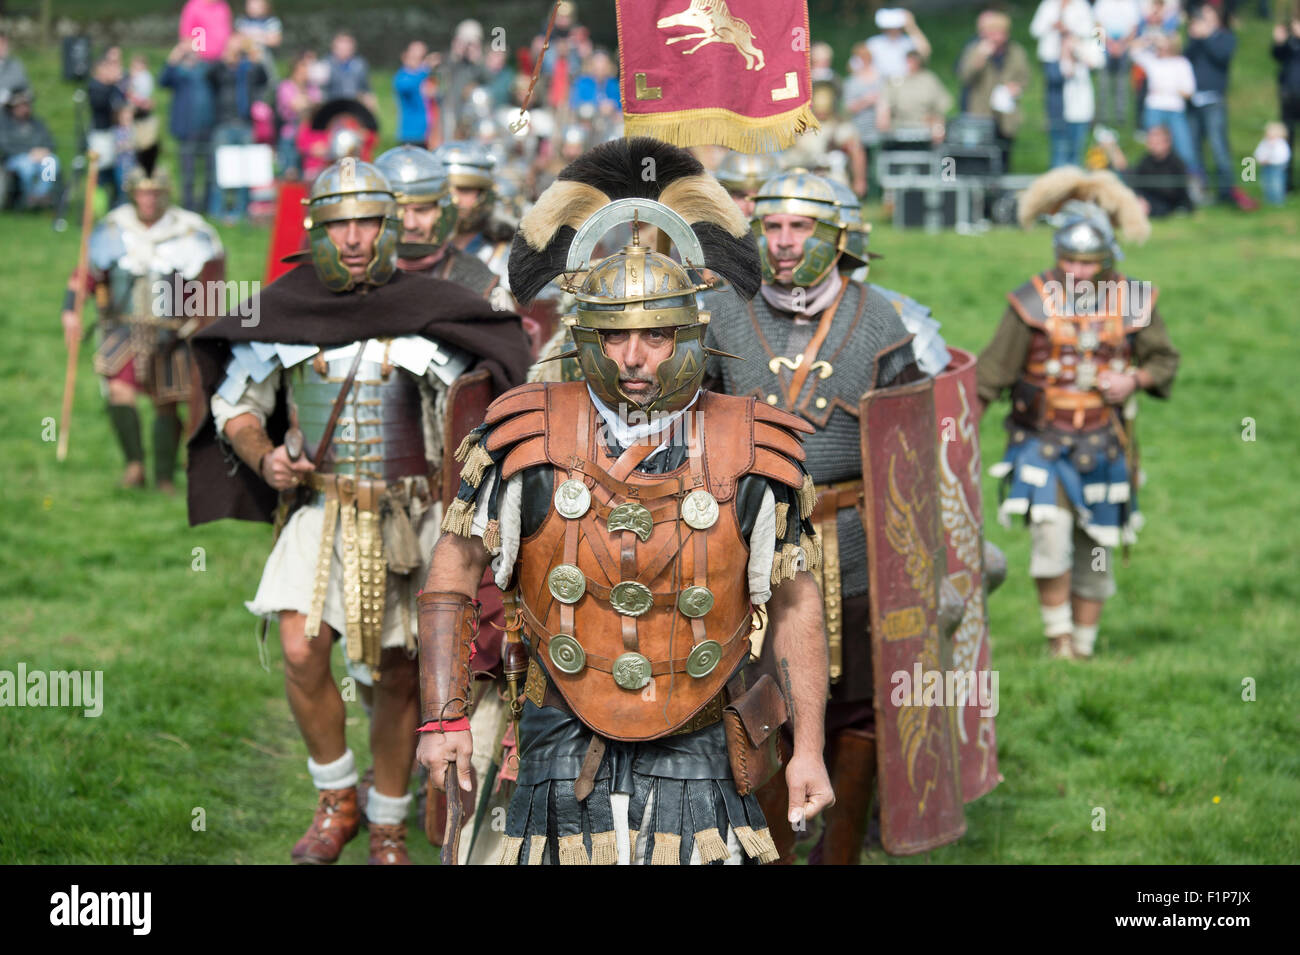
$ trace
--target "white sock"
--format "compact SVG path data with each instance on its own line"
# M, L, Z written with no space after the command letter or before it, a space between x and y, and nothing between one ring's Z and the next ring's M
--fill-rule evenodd
M1082 656L1092 656L1099 629L1098 625L1086 626L1076 624L1073 629L1072 646L1076 653Z
M341 789L357 786L358 776L353 752L348 748L341 757L331 763L323 764L317 763L309 757L308 762L309 773L315 786L319 789Z
M1070 634L1074 629L1071 604L1067 602L1061 605L1053 607L1039 606L1043 622L1045 636L1050 639L1058 636Z
M367 800L367 818L372 823L380 825L396 825L405 821L413 796L409 793L401 797L395 797L384 795L372 787Z

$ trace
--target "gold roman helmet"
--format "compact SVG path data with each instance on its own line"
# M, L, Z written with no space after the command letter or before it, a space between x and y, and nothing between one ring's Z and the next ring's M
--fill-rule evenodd
M130 196L138 190L145 189L157 190L170 195L172 191L172 180L165 167L155 166L152 172L146 172L144 168L137 164L127 176L124 185L124 191Z
M826 278L845 251L856 258L865 255L866 239L869 229L861 219L860 208L847 208L843 197L831 181L799 167L770 178L761 186L755 200L752 228L759 245L764 281L770 283L775 280L775 269L771 262L763 225L765 216L776 214L805 216L816 221L813 234L805 241L801 257L793 272L792 285L810 288Z
M592 391L608 407L632 406L646 413L671 413L691 403L702 384L705 362L704 331L710 315L700 309L697 293L709 286L695 281L683 265L640 244L640 226L645 221L656 225L668 235L688 264L703 263L703 251L694 233L680 216L654 200L622 199L605 207L578 230L568 254L569 274L587 274L575 291L577 311L564 319L573 336L578 363ZM648 402L628 394L620 387L618 366L604 351L603 333L653 328L673 330L674 350L657 368L658 394ZM588 266L583 264L603 234L611 228L632 221L634 235L630 245Z
M311 257L317 272L326 287L335 292L350 291L357 283L341 260L340 251L329 236L326 226L332 222L376 218L383 222L363 281L376 286L387 283L396 270L396 251L400 230L395 196L389 182L374 165L351 157L345 157L322 171L313 183L309 196L305 201L308 209L307 227L309 232Z

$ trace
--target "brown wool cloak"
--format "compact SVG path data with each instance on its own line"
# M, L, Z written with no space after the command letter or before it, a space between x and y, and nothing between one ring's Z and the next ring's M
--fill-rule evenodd
M237 313L222 318L194 336L192 346L202 383L204 406L189 413L203 415L204 421L189 441L187 469L189 519L191 526L226 518L271 522L279 494L240 461L233 467L215 431L209 402L225 376L232 343L253 341L330 346L345 345L363 338L421 335L474 354L479 359L474 367L489 369L497 395L523 382L529 363L529 342L516 313L494 310L484 298L453 282L398 271L386 285L345 293L327 291L311 266L298 266L256 294L253 311L243 306ZM289 425L283 391L267 424L268 436L279 446ZM258 316L257 324L245 328L243 314Z

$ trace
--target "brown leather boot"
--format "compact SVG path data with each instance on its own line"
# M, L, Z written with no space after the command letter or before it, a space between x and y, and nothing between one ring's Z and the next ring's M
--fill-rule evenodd
M337 860L345 844L356 836L360 823L360 814L357 807L357 790L354 786L349 788L320 790L318 806L311 825L292 850L291 859L297 864L332 864Z
M391 825L371 823L369 825L370 838L369 865L412 865L406 848L406 823Z
M783 770L778 772L754 794L760 805L779 856L774 865L794 865L796 859L794 850L796 839L795 834L788 820L789 796Z
M810 858L810 863L821 865L859 865L867 830L876 774L876 742L873 734L863 730L845 729L832 737L828 749L828 768L836 803L824 812L824 834Z

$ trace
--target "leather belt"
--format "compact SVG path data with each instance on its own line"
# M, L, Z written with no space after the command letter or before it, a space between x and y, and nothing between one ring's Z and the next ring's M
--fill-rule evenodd
M307 485L316 491L337 499L343 504L354 503L361 509L375 513L379 512L381 502L388 488L386 481L341 474L312 472L307 477Z
M530 658L524 693L525 697L539 707L553 707L571 715L572 711L560 692L546 676L541 666L534 658ZM727 701L728 690L725 688L712 698L692 717L686 723L666 735L675 736L691 733L715 724L722 720L723 709Z

